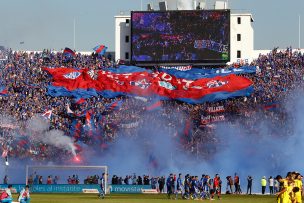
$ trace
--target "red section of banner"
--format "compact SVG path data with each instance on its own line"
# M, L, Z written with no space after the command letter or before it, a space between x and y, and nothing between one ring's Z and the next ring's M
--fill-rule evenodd
M70 68L43 68L53 76L53 86L64 87L70 91L78 89L94 89L97 91L102 91L109 90L114 92L118 92L134 94L142 96L148 96L157 95L169 98L176 99L181 98L198 99L210 94L221 92L226 92L230 93L248 88L253 84L249 79L235 75L221 76L210 78L206 78L194 80L190 80L178 78L163 72L156 72L152 73L148 72L136 72L120 74L114 73L107 71L97 71L97 77L90 75L87 70L77 70Z

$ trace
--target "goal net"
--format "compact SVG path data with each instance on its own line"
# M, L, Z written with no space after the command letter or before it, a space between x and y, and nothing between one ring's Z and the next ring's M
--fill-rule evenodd
M108 166L72 166L52 165L36 166L30 165L26 165L26 184L99 184L103 173L104 173L104 182L105 194L108 190Z

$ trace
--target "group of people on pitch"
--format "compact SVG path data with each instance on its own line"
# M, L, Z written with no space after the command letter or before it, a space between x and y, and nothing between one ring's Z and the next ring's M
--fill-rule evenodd
M13 199L12 194L12 185L8 185L8 188L1 192L0 197L0 202L3 203L12 203ZM20 192L19 196L18 197L18 202L21 203L30 203L30 198L29 185L26 185Z
M182 173L181 175L180 173L177 179L175 175L172 174L168 177L166 182L168 198L171 199L171 195L175 193L175 199L178 199L178 195L180 192L182 199L192 199L196 200L201 199L207 199L214 200L214 196L217 195L218 199L220 199L221 190L221 186L222 182L219 175L217 173L213 179L208 175L203 175L201 179L199 180L198 176L190 176L188 173L185 177L183 181L182 177ZM175 187L175 182L176 184L176 190Z
M303 188L302 180L303 176L300 173L296 172L288 172L286 178L284 179L279 175L275 178L279 181L280 185L280 190L277 194L277 202L280 203L302 203L302 192L303 194L302 186Z

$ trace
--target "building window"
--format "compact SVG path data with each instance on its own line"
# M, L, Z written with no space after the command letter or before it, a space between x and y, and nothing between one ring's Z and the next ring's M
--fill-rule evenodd
M241 58L241 51L239 49L237 52L237 58Z
M125 52L125 59L128 60L129 58L129 52Z
M241 34L237 34L237 41L241 41Z
M237 20L238 24L241 24L241 17L238 17Z
M126 21L126 26L129 26L130 22L130 19L126 19L125 23Z
M127 36L129 35L125 36L125 42L128 43L129 43L129 36Z

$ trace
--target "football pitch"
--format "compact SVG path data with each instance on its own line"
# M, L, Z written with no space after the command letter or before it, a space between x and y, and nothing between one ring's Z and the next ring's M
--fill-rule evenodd
M99 202L108 203L162 203L177 202L175 201L188 203L189 202L200 202L193 200L169 200L165 194L156 195L140 194L111 194L106 196L105 199L99 199L96 194L31 194L31 203L95 203ZM276 197L267 195L267 196L254 195L248 196L250 195L224 195L221 200L217 200L212 201L208 200L202 200L202 202L211 202L232 203L272 203L276 202Z

